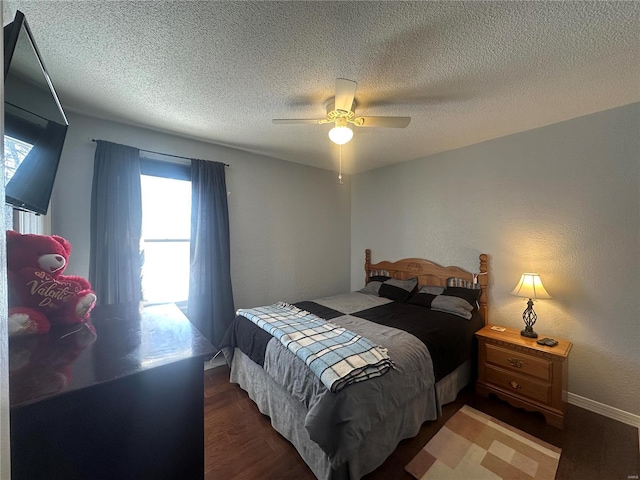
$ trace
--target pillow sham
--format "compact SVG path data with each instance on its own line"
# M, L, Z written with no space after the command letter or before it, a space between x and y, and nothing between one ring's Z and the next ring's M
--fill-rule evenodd
M416 288L418 280L415 276L406 280L402 280L391 278L383 282L379 288L378 295L398 302L405 302L412 294Z
M410 298L407 303L415 305L419 305L434 310L452 314L469 320L472 316L473 306L463 298L453 296L441 295L437 295L426 293L418 293Z
M379 290L382 283L381 281L371 281L365 285L365 287L358 291L361 293L379 296Z
M437 286L430 286L420 285L417 293L423 293L427 294L438 295L442 294L445 289L445 287Z
M467 301L474 308L478 308L478 303L481 292L481 289L473 289L461 287L447 287L442 294L443 295L461 298Z
M432 302L431 309L449 313L459 316L467 320L471 319L474 307L465 300L461 298L444 295L438 295Z

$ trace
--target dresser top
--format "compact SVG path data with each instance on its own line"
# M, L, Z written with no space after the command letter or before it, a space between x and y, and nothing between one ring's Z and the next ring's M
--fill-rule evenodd
M191 323L175 304L168 304L142 307L138 304L99 305L92 311L90 321L86 324L78 324L52 328L48 334L25 337L14 337L9 340L10 402L12 407L28 404L61 394L89 387L183 360L213 354L213 346Z
M476 332L477 337L482 337L497 343L503 342L507 344L530 349L562 357L568 357L570 351L572 347L572 343L563 339L554 338L558 343L558 345L551 347L538 344L536 340L547 337L546 335L538 333L538 338L530 338L522 336L519 330L507 328L502 332L490 329L494 325L488 325Z

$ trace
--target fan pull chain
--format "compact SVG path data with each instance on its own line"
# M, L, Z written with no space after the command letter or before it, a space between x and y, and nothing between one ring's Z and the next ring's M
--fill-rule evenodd
M338 184L342 185L343 184L342 177L342 145L340 145L339 148L339 169Z

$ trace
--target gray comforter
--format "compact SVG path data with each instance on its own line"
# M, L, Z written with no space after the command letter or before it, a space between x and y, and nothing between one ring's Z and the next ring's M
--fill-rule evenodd
M311 439L318 444L327 455L334 466L342 464L357 451L363 440L382 420L389 417L391 413L421 395L428 395L435 382L431 358L428 350L422 342L412 335L401 330L380 325L346 314L330 321L352 331L387 349L395 368L380 377L350 385L338 393L331 393L301 360L288 350L275 338L269 341L265 355L264 370L293 397L299 400L309 410L304 423ZM315 300L315 302L342 312L355 312L389 302L379 297L353 292L347 294ZM434 405L433 419L437 416Z

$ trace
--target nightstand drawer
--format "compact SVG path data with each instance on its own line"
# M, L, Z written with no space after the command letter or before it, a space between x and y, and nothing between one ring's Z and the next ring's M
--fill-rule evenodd
M525 396L548 405L550 401L551 385L542 383L537 381L515 373L488 365L486 365L486 381L504 390L511 391L520 396Z
M488 344L486 346L486 354L487 362L519 373L530 375L545 381L551 381L552 362L546 359L538 358L515 351Z

